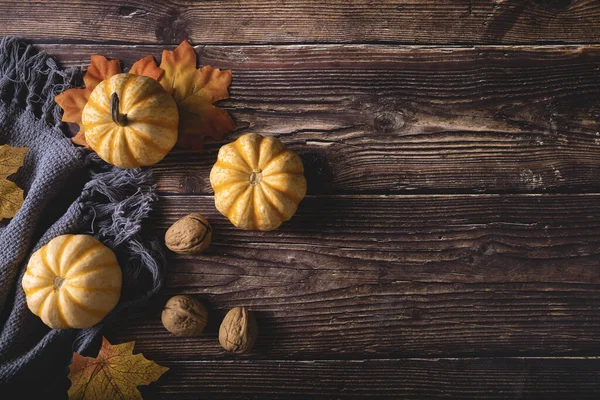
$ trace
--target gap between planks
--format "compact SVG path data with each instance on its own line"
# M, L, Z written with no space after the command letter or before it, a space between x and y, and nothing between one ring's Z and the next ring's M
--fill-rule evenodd
M591 361L600 360L600 356L527 356L515 357L505 356L491 357L456 356L452 357L415 357L381 358L347 359L317 359L313 360L293 359L228 359L192 360L177 360L177 364L212 364L216 363L227 364L250 364L258 362L263 363L309 364L322 363L354 363L377 362L417 361L426 361L430 362L443 361L459 361L500 360L513 360L524 361L547 360L587 360Z
M447 44L414 44L370 42L344 43L330 43L308 42L300 43L296 44L292 43L273 43L265 44L243 43L211 44L213 43L190 42L194 48L208 47L229 48L247 47L258 48L311 48L318 47L345 48L360 47L383 48L391 48L395 50L443 49L448 50L467 50L471 49L484 50L501 50L505 49L516 50L551 50L576 49L587 47L600 47L600 42L587 42L563 44L558 43L552 44L541 44L537 43L513 45L499 44L463 44L459 43ZM171 43L167 44L155 43L145 43L141 44L125 42L126 43L104 42L95 43L77 42L46 42L38 40L26 40L30 43L43 49L54 47L72 47L96 49L100 47L131 48L139 49L142 48L152 49L161 48L169 49L177 47L180 43Z
M403 199L427 197L428 198L444 198L448 197L457 198L480 198L533 197L595 197L600 195L600 192L586 192L584 193L454 193L412 194L338 194L306 195L303 199L345 198L370 199L374 198L395 199ZM159 197L172 198L188 198L211 199L215 197L213 195L203 194L185 194L159 193Z

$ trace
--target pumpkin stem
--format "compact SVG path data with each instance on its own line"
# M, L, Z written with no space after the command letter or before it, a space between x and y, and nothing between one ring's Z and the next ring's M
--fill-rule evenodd
M65 280L65 278L59 277L55 277L54 282L54 290L59 290L62 286Z
M119 105L120 101L118 96L116 92L114 92L111 97L111 104L110 109L111 115L113 122L121 126L127 126L127 115L119 113Z
M252 172L249 179L250 179L250 185L253 186L257 186L262 180L262 170L256 170Z

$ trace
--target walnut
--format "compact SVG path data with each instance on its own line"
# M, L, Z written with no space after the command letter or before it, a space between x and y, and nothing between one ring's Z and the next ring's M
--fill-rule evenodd
M195 336L200 335L206 326L207 322L208 313L206 309L200 302L189 296L180 296L173 296L166 304L161 317L164 327L173 334L179 336Z
M229 311L224 318L219 331L219 342L224 349L231 352L239 354L249 353L256 342L257 336L257 325L256 320L252 312L243 307L238 307Z
M165 237L166 246L173 252L181 254L194 254L202 252L208 247L211 242L212 236L212 228L206 219L200 213L192 213L176 221L167 231Z

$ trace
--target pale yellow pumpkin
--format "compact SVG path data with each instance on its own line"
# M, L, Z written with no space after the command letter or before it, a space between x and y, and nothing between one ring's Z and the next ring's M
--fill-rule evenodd
M294 215L300 202L306 194L306 183L302 161L293 151L287 149L279 139L255 134L246 134L234 142L221 147L217 160L210 173L210 181L214 192L216 208L236 226L243 229L268 231L275 229Z
M122 273L114 252L90 235L63 235L55 238L34 253L30 259L22 281L28 307L36 315L40 317L45 324L54 329L77 328L88 328L101 321L116 305L119 299L122 285Z
M117 74L99 83L93 91L82 112L82 125L87 143L104 161L122 168L135 168L154 164L162 160L177 142L179 116L176 102L155 79L131 74Z

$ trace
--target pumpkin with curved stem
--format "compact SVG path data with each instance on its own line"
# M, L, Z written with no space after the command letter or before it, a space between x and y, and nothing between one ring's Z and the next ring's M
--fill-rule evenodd
M219 151L217 161L210 172L210 181L215 194L215 207L236 226L243 229L268 231L275 229L294 215L300 202L306 194L306 183L302 161L293 151L287 149L279 139L255 134L247 134L235 141L222 147Z
M155 79L131 74L116 74L96 86L83 110L82 117L82 125L87 143L104 161L122 168L135 168L154 164L162 160L177 142L179 116L175 100Z
M90 235L63 235L53 239L32 255L22 281L28 307L36 315L40 317L45 324L54 329L77 328L88 328L101 321L116 305L120 296L122 281L122 273L114 253L107 247Z

